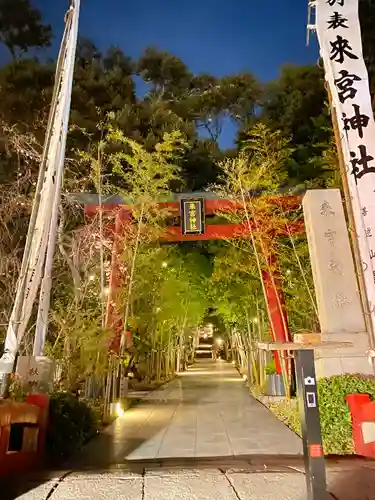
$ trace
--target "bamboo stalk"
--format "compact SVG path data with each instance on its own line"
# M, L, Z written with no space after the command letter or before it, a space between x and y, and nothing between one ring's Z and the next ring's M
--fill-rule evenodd
M248 370L251 374L251 381L252 383L254 378L255 379L255 383L258 387L259 385L259 381L257 365L255 354L253 347L253 340L252 331L248 315L248 311L245 311L247 325L248 333L247 345L248 351L248 365L250 360L250 362L252 368Z
M256 245L255 237L251 228L251 223L241 179L239 179L240 185L241 196L249 231L256 260L259 275L264 296L270 323L275 339L276 337L275 328L272 319L272 317L268 302L264 281L262 277L262 269ZM280 362L283 380L285 388L285 393L288 400L290 398L289 379L286 367L286 360L282 352L281 354L281 362ZM284 331L288 331L287 324L286 326L282 307L271 267L269 264L267 259L268 267L272 285L274 288L284 328ZM260 245L265 256L268 255L262 240L261 238ZM252 210L254 213L254 209L252 206Z

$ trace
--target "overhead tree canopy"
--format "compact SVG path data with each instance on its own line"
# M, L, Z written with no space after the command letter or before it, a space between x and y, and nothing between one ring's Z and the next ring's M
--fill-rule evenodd
M52 34L52 29L50 25L46 25L42 23L41 11L31 6L30 0L0 0L0 40L9 50L14 59L19 55L28 52L29 48L40 47L46 47L50 45Z

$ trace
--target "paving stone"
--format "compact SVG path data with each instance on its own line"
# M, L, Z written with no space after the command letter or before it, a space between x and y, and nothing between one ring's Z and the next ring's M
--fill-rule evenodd
M42 484L38 484L31 481L24 484L22 489L26 493L21 493L15 497L12 491L11 495L7 488L4 493L3 489L0 495L0 498L8 500L16 498L18 500L45 500L50 491L56 483L53 479Z
M182 471L177 474L159 475L146 476L145 481L145 500L236 500L236 497L231 486L224 476L218 471L206 471Z
M93 477L87 476L84 478L68 478L60 484L53 494L51 500L120 500L142 500L143 478L139 477L131 479L127 478L122 478L117 475L106 474L102 476L98 475Z
M375 500L375 470L364 467L353 467L352 470L348 470L339 472L328 473L328 477L329 491L333 493L338 500Z
M197 448L195 452L195 457L198 458L203 457L201 458L216 457L231 457L233 456L233 452L232 450L229 446L227 447L220 445L215 447L211 445L211 446Z
M194 458L196 453L194 448L180 448L176 446L172 447L168 447L162 448L158 451L156 458Z
M305 478L304 474L294 473L235 473L227 475L241 500L306 500L306 487Z

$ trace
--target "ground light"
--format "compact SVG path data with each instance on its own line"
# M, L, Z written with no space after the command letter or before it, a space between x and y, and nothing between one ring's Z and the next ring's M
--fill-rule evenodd
M117 417L122 417L125 415L125 411L120 402L119 400L117 403L113 403L113 405L111 411L112 415L114 415Z

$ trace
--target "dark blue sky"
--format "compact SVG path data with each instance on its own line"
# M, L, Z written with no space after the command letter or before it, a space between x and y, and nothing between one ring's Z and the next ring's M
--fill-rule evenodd
M152 45L172 53L181 58L194 73L207 72L219 76L235 73L244 69L250 70L262 81L268 81L276 78L282 65L286 63L303 64L310 63L315 65L318 55L315 39L308 49L306 43L307 0L127 0L82 0L80 34L93 40L98 47L103 49L112 44L119 46L129 55L135 58L139 56L145 47ZM68 4L68 0L35 0L32 2L43 10L45 20L54 26L56 47L61 35L63 23L63 15ZM232 142L233 128L227 125L221 145L226 146Z

